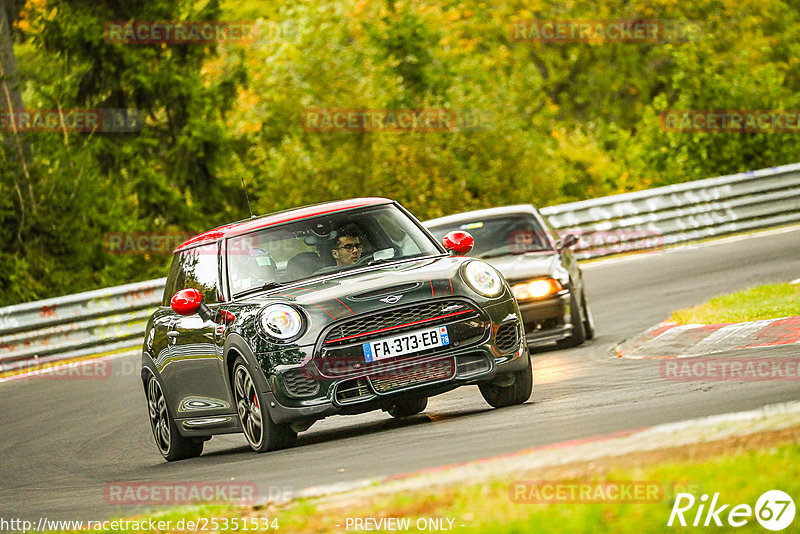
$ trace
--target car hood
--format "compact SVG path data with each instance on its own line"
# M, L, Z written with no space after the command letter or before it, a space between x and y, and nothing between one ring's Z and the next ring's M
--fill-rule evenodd
M433 298L444 298L454 295L476 296L461 280L459 268L469 258L459 257L439 257L422 259L375 267L369 270L330 278L311 280L307 283L289 287L278 291L248 299L247 303L264 305L276 301L291 302L302 307L312 317L317 317L323 321L340 320L357 314L377 311L381 309Z
M489 263L501 272L511 284L538 277L551 276L560 263L559 255L556 253L524 253L526 254L509 255L483 260Z

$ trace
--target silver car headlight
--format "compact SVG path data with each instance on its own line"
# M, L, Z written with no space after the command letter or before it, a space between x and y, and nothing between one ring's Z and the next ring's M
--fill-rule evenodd
M548 297L563 291L564 287L559 281L553 278L544 278L518 284L511 287L515 297L519 301Z
M477 293L486 297L497 297L503 292L503 281L501 276L495 269L485 262L479 261L471 261L466 263L463 269L463 277L467 284Z
M299 335L303 329L304 325L304 321L303 317L299 311L293 307L285 304L273 304L266 307L261 314L260 320L262 328L267 335L279 340L287 340L295 337Z

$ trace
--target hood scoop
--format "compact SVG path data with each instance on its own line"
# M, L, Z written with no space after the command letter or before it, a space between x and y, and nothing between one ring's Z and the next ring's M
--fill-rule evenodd
M358 301L372 299L394 294L407 292L418 288L423 284L420 282L412 282L390 287L386 287L354 295L348 297L349 299Z

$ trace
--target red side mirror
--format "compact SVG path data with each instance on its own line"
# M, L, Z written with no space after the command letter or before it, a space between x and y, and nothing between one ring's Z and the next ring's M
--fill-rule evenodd
M196 313L202 302L202 294L196 289L190 288L181 290L175 293L171 300L171 306L174 311L180 315L188 316Z
M457 255L466 255L472 250L474 243L474 238L468 232L462 231L452 231L445 235L443 239L443 244L446 249L451 251Z

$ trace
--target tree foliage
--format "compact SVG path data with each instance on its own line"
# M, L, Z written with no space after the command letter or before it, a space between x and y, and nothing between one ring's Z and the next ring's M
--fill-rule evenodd
M789 163L800 159L795 133L676 133L663 130L659 114L669 109L800 109L800 14L789 0L609 1L512 1L499 5L471 0L457 2L396 0L347 2L327 0L272 1L106 0L67 2L60 0L8 1L22 98L26 109L133 108L143 112L145 127L138 133L41 132L24 134L29 177L25 177L6 130L0 156L0 235L6 245L0 253L0 303L11 303L163 275L167 256L116 256L103 250L103 236L110 232L198 231L249 215L241 186L245 182L255 213L352 196L385 196L399 200L421 218L496 205L530 202L542 206ZM259 37L244 43L134 45L108 42L102 35L106 21L205 20L256 21ZM659 20L690 31L661 42L550 42L513 40L512 25L517 20L617 20ZM303 129L302 114L309 109L448 109L463 119L458 129L444 132L322 132Z

